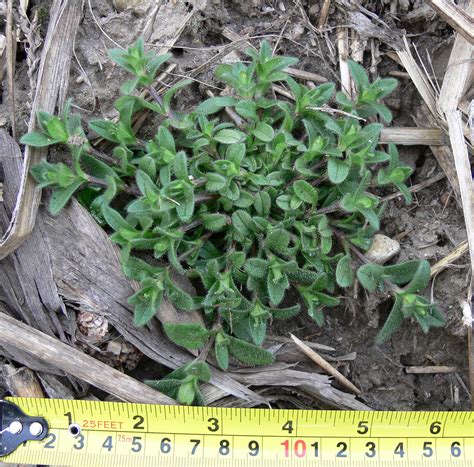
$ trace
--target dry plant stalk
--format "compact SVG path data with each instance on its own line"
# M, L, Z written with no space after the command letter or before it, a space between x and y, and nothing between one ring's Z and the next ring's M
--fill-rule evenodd
M468 349L471 402L474 409L474 358L472 318L472 309L474 293L474 186L472 178L471 167L465 135L469 135L469 129L464 125L462 112L457 108L471 82L471 78L473 74L472 58L474 57L474 45L463 37L457 35L448 65L439 100L439 108L446 118L454 161L458 179L470 254L471 270L471 281L463 311L468 329ZM474 0L470 0L465 14L470 16L474 11ZM435 1L430 3L445 4L446 2Z
M324 28L326 24L330 6L331 4L331 0L324 0L323 5L322 5L317 27L319 31L320 31Z
M341 384L352 392L356 394L361 394L361 391L336 369L317 353L302 341L298 338L292 334L290 334L291 337L300 350L306 355L314 362L318 365L328 374L336 379Z
M405 367L405 372L409 374L427 374L454 373L458 371L458 367L438 366L426 366L424 367L416 366Z
M347 61L349 57L348 42L348 32L347 28L343 27L339 27L337 33L337 45L339 57L339 62L341 82L341 88L344 93L350 98L352 98L352 82Z
M12 394L18 397L43 398L44 396L40 383L35 373L30 369L26 367L16 368L12 365L8 364L4 366L4 371L3 371L5 380L9 389Z
M67 373L71 374L125 401L140 403L169 404L177 404L174 400L140 382L77 350L63 343L57 339L47 335L11 317L0 311L0 319L2 323L0 330L0 342L14 347L34 355L40 360L56 366Z
M433 265L431 267L431 277L435 276L445 269L451 264L457 260L461 257L467 252L469 251L469 246L467 240L458 245L457 247L446 256Z
M389 143L393 143L397 145L418 145L441 146L445 144L444 137L444 133L438 128L423 128L401 127L391 127L382 129L380 143L384 144Z
M56 106L62 107L64 103L69 75L71 55L75 36L82 14L82 3L75 0L56 0L51 8L50 20L42 54L38 77L38 81L29 124L29 131L36 129L36 114L38 110L53 112ZM45 156L47 149L27 147L25 150L22 179L15 206L9 226L0 242L0 259L4 258L18 247L30 233L34 226L42 190L38 190L34 181L29 175L31 166L38 164Z
M7 9L6 34L7 65L8 88L10 105L11 116L12 134L15 139L16 137L16 120L15 97L14 76L16 60L16 28L13 24L13 0L7 0Z

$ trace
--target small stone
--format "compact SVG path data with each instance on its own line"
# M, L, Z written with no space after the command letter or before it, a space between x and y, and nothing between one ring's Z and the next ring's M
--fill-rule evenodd
M305 31L305 30L304 26L300 23L293 25L288 35L288 37L292 40L296 41L302 37Z
M6 126L8 121L6 117L2 116L0 116L0 127L2 127Z
M75 81L77 83L75 84L80 84L84 82L84 77L81 75L77 77Z
M371 262L378 264L384 264L395 256L400 252L400 246L399 242L384 235L380 234L375 234L373 238L373 242L371 248L367 251L366 256Z
M314 3L310 6L309 11L309 16L316 17L320 12L320 7L319 3Z
M287 11L286 10L286 8L283 2L281 0L278 4L278 8L283 12Z
M122 345L120 342L116 341L109 341L105 350L113 355L118 356L121 354L122 350Z
M241 61L239 57L235 51L232 51L226 55L222 58L222 63L231 64Z

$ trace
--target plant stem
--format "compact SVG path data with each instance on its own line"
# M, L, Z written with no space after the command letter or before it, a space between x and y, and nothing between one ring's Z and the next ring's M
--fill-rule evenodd
M87 180L90 184L107 188L109 187L109 184L105 181L96 177L87 174L88 178ZM118 187L120 190L134 196L141 196L141 193L137 187L125 185L123 185Z
M328 177L329 176L325 175L318 178L311 182L309 183L313 186L318 186L323 183L327 181L328 181Z
M94 156L112 165L120 166L120 161L113 157L99 151L92 147L91 146L88 152L89 152Z
M202 221L198 220L196 220L184 226L180 229L185 233L201 225L202 225Z
M215 333L206 343L204 347L200 353L197 360L204 361L206 361L208 355L214 343L215 339ZM216 331L222 327L222 319L221 315L217 315L217 319L212 328L212 331Z
M214 194L202 193L195 196L195 203L198 204L199 204L206 201L218 198L219 196L218 194Z
M194 251L202 246L203 245L197 245L185 252L179 256L178 261L181 262L194 252ZM215 232L208 232L202 236L201 239L203 242L210 238L214 233Z
M165 111L163 101L161 97L153 86L148 86L146 89L158 105ZM171 109L167 112L167 116L170 118L176 118L176 117L174 113Z
M340 203L338 201L330 206L323 208L321 208L317 210L317 214L325 214L335 212L341 209Z

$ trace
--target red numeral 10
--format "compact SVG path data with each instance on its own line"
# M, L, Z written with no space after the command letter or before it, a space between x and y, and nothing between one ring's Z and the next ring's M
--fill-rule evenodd
M304 440L300 439L294 442L293 449L294 455L299 458L301 458L305 457L306 453L306 444ZM284 446L284 454L286 458L290 457L290 440L286 440L280 444Z

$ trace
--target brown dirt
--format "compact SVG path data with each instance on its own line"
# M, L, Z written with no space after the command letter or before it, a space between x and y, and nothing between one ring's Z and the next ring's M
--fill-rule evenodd
M364 402L377 409L400 410L467 410L470 403L467 391L467 352L466 337L461 325L460 298L466 294L468 268L467 256L435 278L431 294L448 318L448 326L424 336L416 324L406 322L389 343L380 347L373 345L379 324L386 318L390 304L384 297L368 300L361 288L356 299L351 291L343 302L345 306L328 312L326 325L319 329L303 313L289 325L274 325L270 332L286 336L289 330L306 339L335 347L338 353L357 352L355 361L341 364L340 369L362 390ZM267 35L273 41L282 33L278 52L300 57L298 68L325 76L332 81L338 78L337 58L334 53L336 24L344 24L343 12L331 6L326 34L319 36L308 28L299 8L291 1L200 1L202 9L193 16L173 50L173 61L179 65L175 73L186 74L211 57L216 52L208 47L223 45L228 42L222 35L222 29L227 26L242 35L258 36ZM96 24L96 19L109 37L124 46L131 43L143 29L148 19L142 8L132 8L118 13L110 0L94 0L93 5L94 19L86 2L84 17L76 41L76 57L72 65L69 94L85 119L93 117L114 116L113 102L125 75L107 59L106 50L113 45ZM447 193L451 192L448 182L444 180L416 195L414 205L406 206L400 201L391 202L385 213L382 232L392 237L401 236L402 251L398 260L423 258L435 263L466 238L462 214L453 197L444 205ZM423 57L426 49L436 58L434 64L438 77L442 75L452 42L452 30L438 18L425 17L415 21L405 19L423 2L408 0L398 3L408 8L395 14L389 14L390 2L362 2L398 30L404 29L412 35ZM413 118L420 101L412 83L407 79L402 79L396 95L389 99L388 103L395 115L395 125L414 125ZM440 172L439 168L429 148L416 147L400 148L401 157L417 169L411 179L413 185ZM25 132L29 113L27 67L20 50L16 74L17 116L20 135ZM183 17L187 2L164 2L169 14L152 36L151 42L169 40L169 33ZM456 366L460 371L447 375L408 375L403 368L413 365L435 365ZM197 83L179 95L178 106L190 107L205 96L206 85ZM401 68L383 53L390 49L381 43L381 59L376 72L383 76ZM315 25L319 15L319 2L302 1L301 5ZM198 77L201 82L221 86L214 82L212 65L207 72ZM4 99L0 106L0 120L9 121L8 99ZM370 68L370 46L363 62ZM42 7L49 2L33 2L33 8Z

